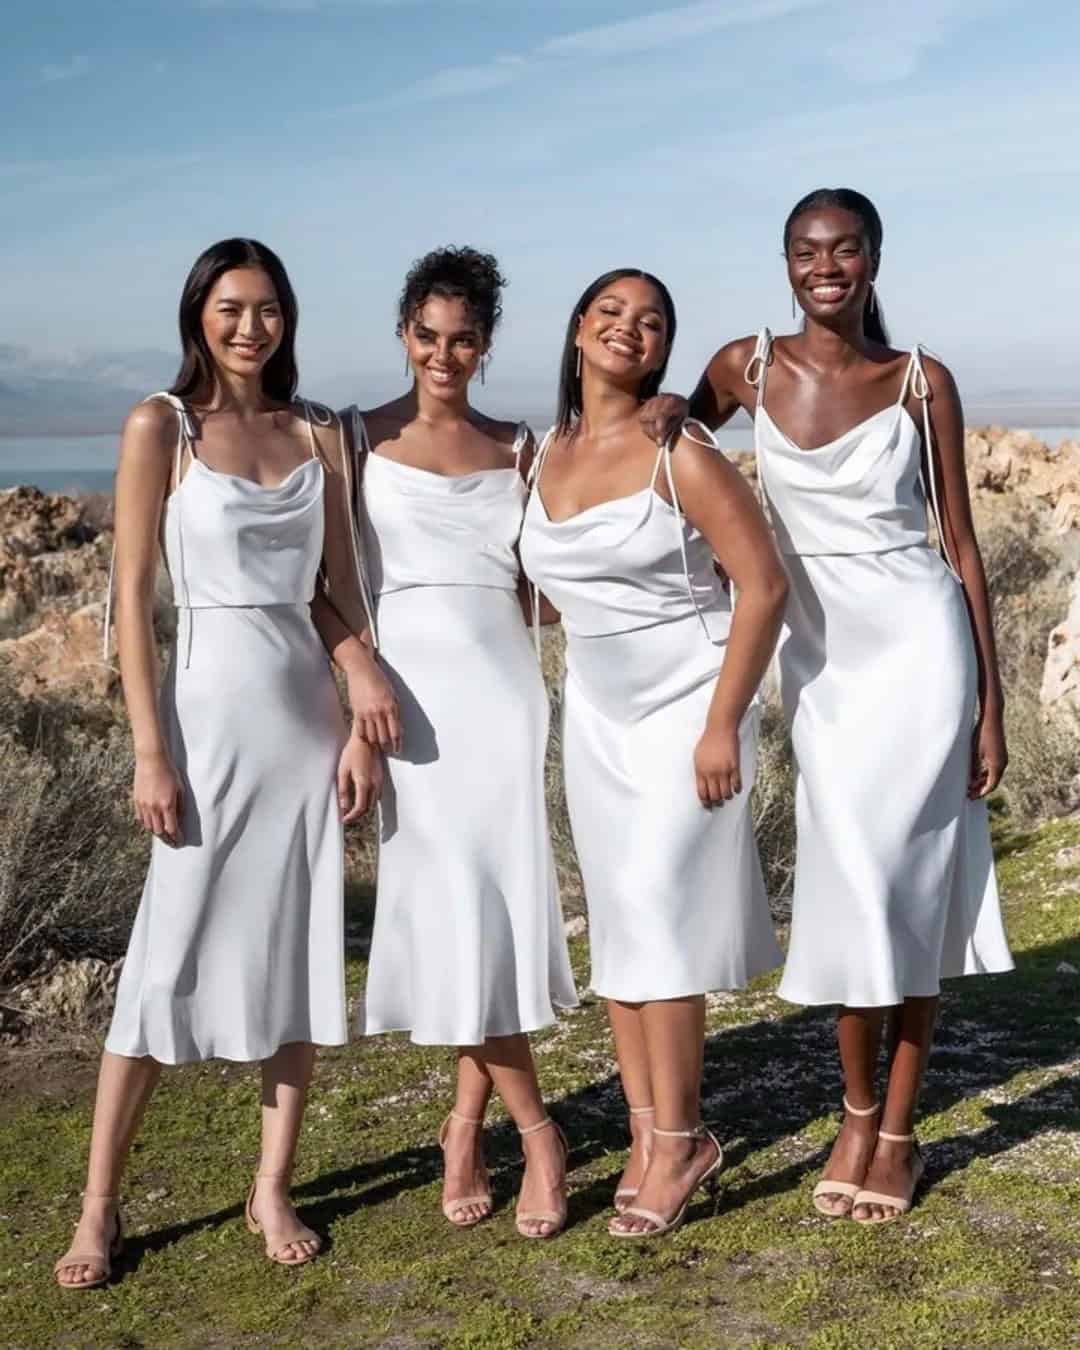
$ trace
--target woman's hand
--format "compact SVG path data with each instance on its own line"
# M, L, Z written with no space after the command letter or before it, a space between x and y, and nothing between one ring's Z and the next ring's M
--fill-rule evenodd
M639 414L639 422L644 433L658 445L663 445L673 438L688 415L689 407L688 401L680 395L668 394L657 394L643 405Z
M137 755L133 786L133 798L135 813L141 826L174 847L181 847L184 841L181 823L183 808L183 791L179 778L168 754L163 751L144 755Z
M353 733L349 738L340 756L337 775L338 800L343 824L358 820L378 801L383 786L384 770L381 751Z
M698 794L703 806L721 805L742 790L738 727L707 726L695 749L694 763Z
M365 646L363 656L350 664L346 675L349 700L354 719L353 733L384 752L401 752L402 736L399 704L391 683L379 666L376 657Z
M971 773L968 791L969 799L976 800L987 797L998 785L1009 762L1001 713L983 710L973 736Z

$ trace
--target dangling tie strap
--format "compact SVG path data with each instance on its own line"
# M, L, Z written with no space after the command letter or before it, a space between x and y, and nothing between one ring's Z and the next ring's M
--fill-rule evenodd
M673 446L682 435L719 453L719 445L712 433L701 423L686 423L661 447L654 469L650 488L654 490L661 461L664 465L667 483L677 521L679 545L687 591L707 639L713 641L691 581L687 550L684 517L674 479L671 461ZM697 427L705 436L692 435L689 430L690 425Z
M342 415L341 422L342 452L345 469L348 521L355 572L367 621L371 632L373 648L378 649L378 638L374 601L360 538L360 513L363 508L362 489L362 459L371 452L364 421L355 403ZM359 461L354 482L350 468L351 456L345 441L344 424L346 414L351 417L353 432L353 452Z
M538 490L538 483L541 470L556 431L554 425L546 432L534 457L526 479L526 485L530 495ZM527 579L531 601L533 634L535 651L538 662L542 659L539 588L531 579Z
M756 389L756 398L753 434L756 476L759 501L766 519L772 523L768 500L765 488L757 414L763 409L768 368L772 358L773 335L767 327L760 330L756 342L754 352L745 368L744 377L747 383Z
M925 473L920 462L920 478L923 484L924 494L936 525L940 554L943 560L956 579L962 583L962 578L950 554L944 524L944 516L940 506L937 485L938 467L932 425L929 411L930 387L922 362L923 349L917 343L913 348L902 386L899 402L902 408L910 392L922 405L923 437L926 467Z

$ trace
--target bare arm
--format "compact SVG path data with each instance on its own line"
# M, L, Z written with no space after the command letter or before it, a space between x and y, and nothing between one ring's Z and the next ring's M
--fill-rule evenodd
M542 626L558 623L562 617L542 593L534 589L521 567L519 554L519 568L518 597L526 625L531 627L533 622L533 603L534 595L539 598L539 621ZM530 484L529 479L537 450L535 439L530 429L528 437L519 457L519 469L523 479L532 491L536 485Z
M128 415L122 436L116 482L115 513L116 634L123 693L132 732L136 765L133 792L136 815L144 828L177 844L182 842L179 820L183 805L180 782L167 747L158 708L156 657L153 628L153 599L159 552L159 528L174 457L177 434L177 415L169 405L160 402L139 404Z
M640 420L644 432L658 445L668 441L687 417L697 420L713 430L727 422L744 402L746 386L745 371L754 349L754 339L744 338L728 344L717 351L709 362L689 400L680 395L659 394L643 405Z
M350 488L355 481L355 463L340 421L335 417L329 427L319 428L318 443L326 472L324 555L325 588L320 585L311 606L313 622L330 657L345 676L353 717L353 733L384 750L399 750L401 745L400 712L392 686L378 665L373 648L373 638L361 587L356 551L361 546L355 536Z
M927 359L925 364L930 391L929 408L938 461L937 481L947 550L962 578L978 661L979 720L976 728L969 796L985 797L999 784L1008 760L1003 727L1004 698L998 664L991 608L983 564L974 529L964 459L964 418L959 394L950 371L938 362Z
M704 535L724 570L734 583L737 595L726 649L695 760L699 796L705 806L724 801L741 790L738 735L739 725L768 667L780 628L787 592L787 580L769 528L747 483L723 455L682 436L672 456L673 473L686 518Z

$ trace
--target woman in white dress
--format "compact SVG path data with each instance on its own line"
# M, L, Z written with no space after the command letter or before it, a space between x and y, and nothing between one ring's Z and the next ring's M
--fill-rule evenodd
M247 1207L248 1225L264 1234L268 1257L283 1264L304 1264L321 1242L295 1215L287 1187L316 1046L347 1040L342 929L342 823L365 810L377 785L377 755L359 735L348 737L327 658L311 616L316 577L323 563L341 622L363 629L346 475L350 466L336 420L325 410L294 401L296 301L280 259L256 240L230 239L213 246L195 262L179 305L184 360L174 388L134 407L124 427L116 484L115 569L119 663L135 749L134 805L140 823L154 835L150 866L123 969L100 1072L82 1216L71 1249L55 1267L63 1288L84 1290L106 1282L122 1241L117 1197L126 1156L162 1065L221 1058L262 1064L262 1151ZM156 691L152 606L159 536L173 584L179 637L159 696ZM366 707L392 714L393 696L371 659L354 667L350 684Z
M638 426L640 403L658 388L675 336L675 309L665 286L645 272L618 268L589 285L571 314L562 362L559 421L539 452L521 543L523 567L561 617L568 638L563 740L567 802L589 910L593 989L606 999L631 1122L632 1152L618 1189L610 1232L619 1238L650 1239L679 1225L693 1191L721 1167L722 1150L699 1116L706 991L737 987L778 963L748 803L755 774L757 719L755 693L776 641L786 592L783 570L760 511L742 477L713 447L685 434L658 453ZM739 593L734 608L713 564L714 553Z
M499 1093L522 1135L526 1167L517 1213L517 1230L527 1238L550 1238L565 1225L565 1142L544 1108L526 1033L554 1023L556 1007L576 1005L547 825L543 778L549 707L522 610L516 552L533 441L526 427L487 418L469 406L469 383L484 367L501 308L502 278L493 257L468 248L445 248L426 255L409 271L401 297L398 329L413 387L403 397L363 414L350 410L362 487L362 516L380 657L394 685L402 713L401 747L387 756L380 833L375 921L361 1030L368 1034L408 1029L415 1043L457 1046L457 1097L439 1136L447 1160L442 1210L453 1224L470 1227L493 1212L480 1132L492 1091Z
M780 995L797 1003L840 1004L838 1034L845 1089L843 1124L813 1201L819 1212L872 1223L893 1219L908 1209L924 1167L913 1134L914 1113L932 1038L941 977L1011 969L994 876L985 797L996 787L1006 764L1000 683L985 578L971 518L963 455L963 414L952 376L938 360L890 347L874 288L881 257L882 227L875 207L859 192L820 189L797 203L785 226L784 245L793 297L806 315L802 332L775 339L767 331L723 347L710 362L689 405L691 413L715 428L742 406L753 416L760 487L790 576L791 590L779 655L781 690L797 763L796 809L798 834L791 940ZM891 1046L884 1103L877 1102L876 1078L885 1014L891 1009ZM645 412L657 435L687 404L666 405ZM927 497L936 519L943 557L928 547Z

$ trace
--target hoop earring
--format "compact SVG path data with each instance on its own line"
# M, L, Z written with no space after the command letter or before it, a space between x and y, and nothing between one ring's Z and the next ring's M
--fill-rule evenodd
M580 347L577 348L576 365L576 377L580 380L582 373L582 352Z
M877 313L877 303L875 286L873 281L871 281L869 290L868 305L869 311L872 315Z
M797 303L794 289L792 289L791 294L792 316L793 320L797 318Z

